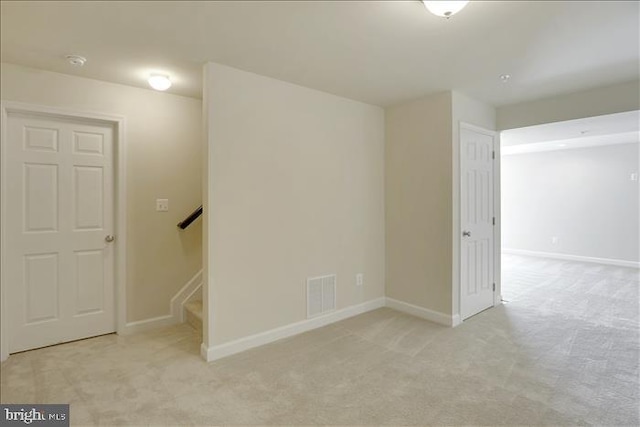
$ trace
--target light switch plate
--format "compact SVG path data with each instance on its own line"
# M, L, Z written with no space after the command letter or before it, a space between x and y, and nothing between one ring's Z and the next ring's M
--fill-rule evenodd
M167 212L169 209L169 200L167 199L156 199L156 211L161 212Z

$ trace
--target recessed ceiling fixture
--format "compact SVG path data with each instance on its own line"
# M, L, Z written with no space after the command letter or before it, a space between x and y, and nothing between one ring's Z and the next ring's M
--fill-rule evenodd
M510 80L511 76L510 74L503 74L499 76L500 80L504 83L508 82Z
M438 16L447 18L447 19L457 13L465 7L469 1L467 0L452 1L436 0L422 0L423 3L428 10L435 15Z
M172 83L169 76L160 74L151 74L148 79L149 85L154 89L160 91L164 91L170 88Z
M86 63L87 59L84 57L77 55L66 55L65 57L70 64L74 66L81 67Z

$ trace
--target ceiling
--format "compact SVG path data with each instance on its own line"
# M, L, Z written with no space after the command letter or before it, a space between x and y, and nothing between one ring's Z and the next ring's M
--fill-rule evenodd
M168 92L201 98L201 68L208 60L373 104L385 106L451 88L496 106L638 79L640 55L640 3L635 1L475 1L449 20L431 15L419 1L301 1L211 2L201 1L57 2L1 1L1 61L146 88L145 78L151 71L170 73L175 84ZM89 60L83 68L73 67L64 61L65 54L80 54ZM498 77L505 72L513 77L503 84Z
M640 143L640 110L627 112L539 125L502 131L500 135L502 154L514 154L561 149L578 148L627 143Z

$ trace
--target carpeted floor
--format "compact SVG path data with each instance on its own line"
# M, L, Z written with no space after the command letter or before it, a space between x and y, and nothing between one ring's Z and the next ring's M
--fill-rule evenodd
M187 325L126 337L111 335L13 355L1 367L1 402L6 403L70 403L72 425L343 424L432 425L639 425L639 270L512 256L504 257L504 305L481 313L453 330L387 309L381 309L317 330L208 364L199 359L199 336Z

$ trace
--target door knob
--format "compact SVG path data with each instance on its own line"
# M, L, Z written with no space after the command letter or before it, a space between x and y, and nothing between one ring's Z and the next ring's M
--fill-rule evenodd
M113 242L115 239L116 238L112 235L108 235L105 237L105 241L109 243Z
M469 231L463 231L462 233L463 237L469 237L471 236L471 232Z

